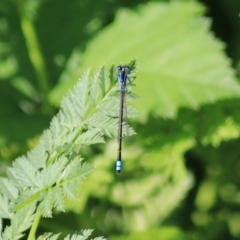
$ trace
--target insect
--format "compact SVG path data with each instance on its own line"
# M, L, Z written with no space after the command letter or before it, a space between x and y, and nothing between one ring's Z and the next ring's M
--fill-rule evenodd
M120 87L120 102L119 115L118 134L118 150L116 164L116 172L119 173L121 172L122 168L122 142L123 132L122 134L123 126L123 117L124 113L126 89L127 81L129 80L128 75L130 72L130 68L127 66L119 66L117 67L118 75L118 83Z

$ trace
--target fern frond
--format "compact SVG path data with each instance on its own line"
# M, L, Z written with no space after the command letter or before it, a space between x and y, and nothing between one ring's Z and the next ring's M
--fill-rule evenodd
M93 230L89 229L85 230L84 230L78 233L73 234L72 236L70 235L69 235L63 239L66 240L87 240L88 238L91 234ZM106 239L102 237L98 237L98 238L91 239L94 240L104 240Z
M86 72L77 84L62 101L62 109L53 119L48 130L46 130L41 138L38 146L25 156L17 158L13 163L12 167L8 169L7 174L9 179L0 179L1 192L0 197L1 202L0 213L0 218L10 218L12 224L4 229L3 239L18 239L23 236L23 232L31 226L36 211L44 217L52 217L53 208L64 212L64 198L78 200L78 195L79 185L83 182L87 175L92 171L93 167L86 163L82 163L82 158L78 155L81 148L88 145L104 142L104 136L116 136L116 132L118 121L115 113L119 108L117 101L119 97L116 93L116 77L114 74L115 67L112 67L109 74L104 66L91 78L89 76L90 70ZM79 234L73 235L70 239L87 239L91 233L90 229ZM57 239L58 235L47 234L46 237L50 239ZM125 131L130 130L128 133L133 134L133 130L124 124ZM15 213L10 213L11 209Z
M105 84L102 84L99 83L104 82L103 80L105 79L105 72L104 68L101 68L99 72L98 70L92 79L89 86L89 96L91 100L92 104L92 105L96 106L100 99L102 94L101 93L106 91L108 89L105 89ZM96 90L99 88L102 90L100 91ZM106 86L108 85L108 88L110 85L108 84L107 83ZM109 81L105 82L108 83L109 83ZM102 89L101 86L101 85L102 85Z
M64 239L65 240L87 240L90 236L92 234L93 230L89 229L85 230L80 231L82 232L75 233L71 235L67 235ZM37 240L57 240L60 234L45 233L37 238ZM98 237L93 239L91 240L106 240L105 238L101 237Z
M43 217L52 217L52 209L54 208L59 211L65 211L64 204L64 197L63 188L57 187L55 187L51 189L46 191L44 195L42 196L42 200L39 205L38 208L38 210L42 213ZM76 201L76 198L75 199Z
M99 130L98 128L93 128L95 129L89 129L88 131L84 132L76 138L76 144L80 143L80 145L84 145L82 146L98 143L103 143L104 141L103 136L101 135L103 135Z
M61 105L62 110L63 108L64 115L61 119L60 123L67 122L69 122L67 120L70 115L72 120L76 117L81 120L85 118L85 113L89 110L90 106L90 102L88 102L88 98L89 90L88 90L90 78L89 75L91 70L87 70L84 74L83 76L74 88L74 89L69 92L67 97L62 100Z
M91 165L85 163L81 164L79 161L79 159L75 158L66 168L63 174L62 182L60 183L62 187L64 195L70 199L76 200L78 198L77 196L78 186L84 179L87 175L92 170L92 166L89 166Z
M28 153L26 157L27 161L31 162L31 163L35 168L36 169L43 169L45 166L47 160L49 156L48 151L43 151L43 149L47 149L48 145L47 147L41 139L39 143L32 151L28 152ZM44 132L43 136L47 133L45 132ZM43 138L45 137L41 137Z
M69 235L63 239L66 240L85 240L92 234L93 230L89 229L85 230L84 230L78 233L76 233L71 236L72 235Z
M32 164L24 157L20 157L13 162L13 167L9 168L8 171L8 175L15 185L19 187L40 187L39 180L36 174L36 170Z
M35 204L29 204L29 205L16 212L12 217L11 221L11 225L6 227L4 231L2 236L4 240L14 239L15 240L22 238L24 236L23 232L27 230L32 224L34 216L34 213L36 208Z
M12 201L16 200L16 199L18 196L18 190L14 185L14 183L10 180L6 178L0 178L0 192L10 200Z
M68 163L68 159L64 156L62 156L58 158L54 163L50 165L46 168L41 171L41 177L42 187L50 187L56 184L57 180L60 176L66 167Z
M79 185L92 169L91 165L85 164L81 164L81 157L74 158L81 148L87 145L104 142L103 136L116 136L118 121L116 117L119 107L119 98L116 87L116 82L115 67L113 66L108 74L105 67L98 70L92 78L89 77L90 71L86 71L82 78L63 100L61 105L62 109L53 119L50 126L50 129L45 131L40 141L40 145L25 157L18 158L8 172L8 176L19 189L20 195L16 203L15 210L18 210L30 203L34 202L41 201L38 208L42 212L44 216L51 216L53 206L60 210L64 210L63 200L65 196L71 199L77 199L77 190ZM124 123L123 133L131 135L135 132ZM34 159L35 154L39 154L43 159ZM135 67L135 60L129 65L133 70ZM54 192L58 196L59 202L54 196Z
M63 212L65 211L64 202L64 196L62 188L55 188L52 196L53 207L55 207L57 211L61 211Z
M12 213L9 211L10 205L9 207L9 202L6 196L0 194L0 219L3 218L10 219L12 217Z
M44 234L38 237L37 240L57 240L60 235L60 233L58 234L48 233L44 233Z

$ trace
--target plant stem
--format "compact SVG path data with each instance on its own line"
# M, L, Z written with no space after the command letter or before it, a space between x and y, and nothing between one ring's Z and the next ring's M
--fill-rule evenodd
M26 43L30 60L35 71L39 87L43 97L44 103L43 108L45 112L51 113L52 112L52 108L47 99L47 95L49 91L50 88L49 83L49 79L46 68L43 56L41 51L40 46L35 28L35 27L29 13L26 12L25 7L25 1L21 2L22 1L16 1L19 11L21 27Z
M27 240L33 240L35 239L35 235L41 218L41 215L39 211L37 211L35 215L33 223L28 236Z

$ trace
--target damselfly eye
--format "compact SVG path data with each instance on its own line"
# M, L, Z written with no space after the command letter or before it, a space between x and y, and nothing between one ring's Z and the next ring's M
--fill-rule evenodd
M119 71L123 70L122 69L122 66L118 66L117 69Z
M126 72L130 71L130 68L127 66L125 66L124 69Z

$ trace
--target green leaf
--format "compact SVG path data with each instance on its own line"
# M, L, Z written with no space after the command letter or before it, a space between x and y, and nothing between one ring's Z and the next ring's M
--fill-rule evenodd
M87 174L89 174L90 171L92 171L92 166L89 166L91 165L85 163L81 165L80 164L79 159L75 158L77 159L74 160L68 165L63 173L63 176L61 184L62 186L64 195L68 197L67 198L74 200L78 199L78 197L77 193L79 184L84 180Z
M46 167L48 168L43 169L41 173L41 177L42 187L45 186L51 187L52 186L57 182L60 177L62 173L65 169L68 163L68 159L64 156L61 156L52 164L48 166Z
M1 201L0 208L0 219L3 218L11 219L10 218L12 217L12 213L9 211L10 205L9 207L9 202L6 196L0 194L0 203Z
M54 194L52 195L53 205L56 209L57 211L61 211L63 212L65 211L64 200L64 196L63 192L61 188L55 188L54 190Z
M7 172L9 180L1 179L0 182L2 194L1 197L4 209L0 209L0 217L11 218L11 225L6 228L3 235L3 239L18 239L22 237L24 232L32 225L34 213L38 211L38 216L51 217L54 209L61 211L65 211L64 202L65 198L77 200L79 197L78 193L80 184L84 181L93 168L89 163L82 163L82 159L79 155L81 148L88 145L104 142L104 134L112 136L117 135L113 127L117 128L117 122L114 114L105 116L102 109L109 113L113 113L112 108L119 107L114 100L119 99L118 89L116 89L116 84L113 73L114 65L109 73L104 66L98 70L91 79L88 70L76 85L62 101L62 108L52 121L49 129L46 130L41 138L38 146L25 156L17 158ZM83 231L81 235L77 234L72 236L71 239L86 239L91 232L87 231ZM131 69L134 69L135 60L131 64ZM48 236L51 238L57 238L57 235ZM14 214L9 214L10 209L14 211ZM129 128L125 123L125 128ZM133 87L130 82L129 86Z
M15 184L16 185L20 187L40 187L39 182L39 180L35 175L36 170L32 164L24 157L20 157L13 162L13 167L8 169L8 174Z
M114 115L104 115L102 109L104 109L108 112L112 112L111 109L116 107L114 99L119 99L119 95L114 94L118 91L112 74L112 68L109 74L104 67L94 74L93 78L89 78L89 70L85 73L73 90L63 99L60 112L53 118L49 129L45 131L38 146L27 155L19 158L13 162L13 167L9 168L8 175L11 180L19 191L19 195L15 202L14 210L18 211L30 204L39 202L38 209L44 217L51 217L53 208L64 212L64 197L75 200L78 199L78 194L79 186L90 172L92 171L93 167L86 163L82 163L82 158L78 155L81 148L88 145L104 142L103 134L112 136L116 135L117 122ZM131 62L131 69L134 69L135 62ZM130 128L125 123L125 131ZM134 132L130 130L130 135ZM92 86L96 84L98 87Z
M98 67L103 60L107 64L114 62L123 62L130 58L137 58L140 67L138 73L138 81L136 92L142 97L133 104L139 110L141 119L146 119L149 113L154 112L157 116L171 117L175 116L180 107L198 108L201 104L208 103L227 98L240 96L240 89L230 65L230 61L225 57L223 44L209 33L210 29L210 20L201 16L204 12L204 8L198 3L194 1L180 2L174 2L167 3L151 3L139 8L139 12L135 12L128 10L121 10L113 24L100 33L89 45L82 61L82 67L83 69L90 65L94 68ZM53 91L62 91L63 88L67 89L72 83L68 82L64 82ZM56 103L59 99L52 92L51 98ZM105 49L109 54L102 54L102 49Z
M48 233L44 233L44 234L38 237L37 240L54 240L58 239L59 235L60 237L60 233L58 234Z
M36 208L35 204L31 204L24 208L14 214L11 219L11 225L6 227L3 234L3 240L12 239L16 240L21 238L24 236L23 232L27 230L32 224L34 216L34 213Z
M144 231L133 233L128 236L118 237L112 237L108 240L136 240L155 239L174 240L190 240L197 239L188 235L180 229L176 227L173 227L169 226L167 227L163 227L156 229L149 229Z
M72 236L70 235L69 235L63 239L66 240L84 240L88 239L88 238L91 234L93 230L89 229L88 230L84 230L78 233L73 234ZM106 239L102 237L98 237L93 239L91 240L106 240Z
M63 239L66 240L86 240L91 234L93 230L89 229L87 230L83 230L82 232L73 234L72 236L70 235L69 235Z
M52 217L53 201L53 193L54 195L53 191L49 191L45 193L43 198L38 207L38 211L40 211L43 217Z
M18 196L18 191L16 187L14 185L12 181L6 178L0 178L0 189L1 193L3 193L8 199L12 201L16 200L16 199Z

